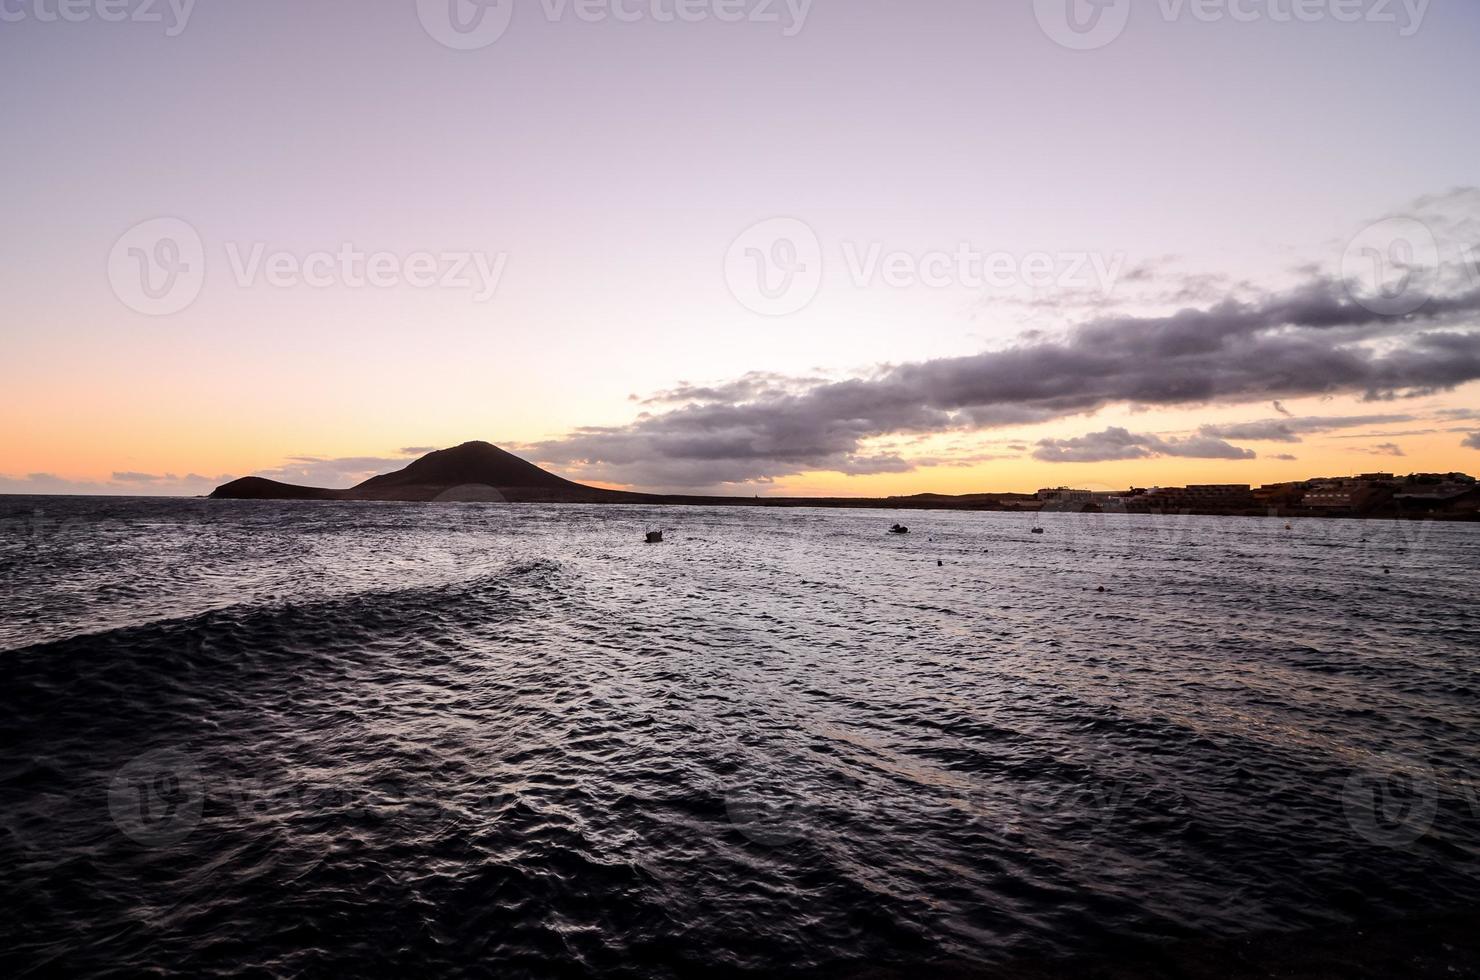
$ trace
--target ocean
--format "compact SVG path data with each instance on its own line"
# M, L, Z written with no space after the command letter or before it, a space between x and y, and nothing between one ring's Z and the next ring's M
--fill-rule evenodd
M8 974L625 976L843 974L875 964L981 963L1092 951L1129 940L1235 935L1466 906L1480 900L1479 525L1107 515L740 508L221 501L0 496L0 891L0 970Z

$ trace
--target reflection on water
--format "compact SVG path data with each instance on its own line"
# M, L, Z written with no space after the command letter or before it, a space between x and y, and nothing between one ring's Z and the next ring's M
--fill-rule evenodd
M1474 736L1480 621L1471 598L1480 564L1480 527L1455 525L1257 520L1062 514L1030 515L863 511L236 502L0 498L0 726L7 746L0 778L0 866L8 907L28 910L0 928L17 964L73 969L215 971L249 963L276 975L328 970L408 975L493 964L536 973L663 975L711 967L760 972L878 960L975 959L1088 949L1111 933L1151 936L1288 927L1480 899L1480 749ZM643 531L660 526L667 543L644 545Z

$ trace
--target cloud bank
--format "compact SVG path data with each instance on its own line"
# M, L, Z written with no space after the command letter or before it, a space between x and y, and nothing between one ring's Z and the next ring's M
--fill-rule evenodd
M1068 439L1041 439L1032 456L1040 461L1057 463L1080 462L1097 462L1154 458L1167 456L1189 458L1239 460L1257 458L1253 451L1234 446L1217 438L1201 435L1184 438L1165 438L1150 434L1137 434L1120 427L1110 427L1101 432Z
M1303 442L1302 435L1334 431L1340 429L1416 421L1413 415L1391 414L1336 417L1281 418L1219 425L1204 425L1199 429L1203 434L1219 438L1294 443Z
M1355 394L1375 403L1438 393L1480 378L1480 334L1473 330L1480 289L1429 298L1416 313L1400 318L1385 317L1358 303L1337 280L1316 276L1297 288L1256 301L1227 300L1162 316L1115 316L1089 320L1054 339L1030 333L1004 350L881 367L869 377L838 381L755 375L708 387L680 386L649 403L675 406L645 413L628 425L579 429L565 437L519 447L542 463L563 467L574 476L652 487L706 487L726 483L764 482L808 471L875 472L909 462L869 458L866 441L891 434L961 432L1067 418L1121 403L1148 408L1265 401L1305 396ZM1215 442L1233 436L1211 426L1197 442L1143 441L1120 449L1155 455L1207 452L1219 458L1246 458L1238 448ZM1108 451L1104 432L1084 445L1039 445L1049 457ZM1257 437L1289 442L1313 428L1260 426Z

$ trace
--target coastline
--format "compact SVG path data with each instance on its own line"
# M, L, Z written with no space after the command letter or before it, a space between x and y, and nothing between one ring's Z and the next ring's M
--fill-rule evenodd
M1360 513L1294 508L1236 510L1204 508L1155 509L1146 507L1103 507L1091 504L1076 508L1057 506L1037 507L1029 505L1008 506L997 503L1004 495L968 495L961 497L926 494L903 497L871 498L832 497L766 498L651 495L613 491L621 499L541 499L505 494L502 500L460 500L365 498L352 496L276 497L229 496L216 494L184 496L112 494L0 494L0 499L199 500L316 504L325 503L381 504L394 503L451 504L518 504L626 506L801 508L971 512L1018 514L1034 517L1045 515L1140 516L1171 518L1192 516L1213 517L1260 518L1282 520L1394 520L1445 523L1480 523L1480 512L1452 513L1385 511Z

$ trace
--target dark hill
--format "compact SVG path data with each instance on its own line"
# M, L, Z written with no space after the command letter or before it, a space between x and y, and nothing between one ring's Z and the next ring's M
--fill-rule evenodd
M556 499L561 500L601 499L610 492L584 486L564 479L486 442L474 441L453 448L432 452L398 471L371 478L354 488L353 495L359 499L404 500L431 500L454 488L487 487L495 489L507 499L536 500Z
M486 442L477 441L429 454L392 473L376 476L346 491L296 486L256 477L240 479L217 488L210 496L217 499L441 501L578 502L641 502L652 498L643 495L593 488L564 479Z
M293 485L258 477L245 477L217 487L210 496L216 499L253 499L274 500L297 499L342 499L347 492Z

